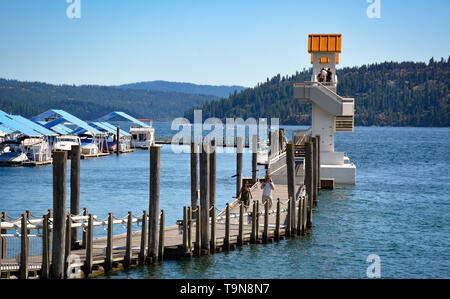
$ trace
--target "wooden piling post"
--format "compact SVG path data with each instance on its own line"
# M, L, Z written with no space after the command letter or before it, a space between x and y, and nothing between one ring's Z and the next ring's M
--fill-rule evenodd
M116 133L117 144L116 153L118 157L120 154L120 127L117 127L117 135Z
M277 200L276 218L275 236L275 238L278 242L280 239L280 225L281 209L281 205L279 197Z
M53 153L53 209L54 213L53 220L53 232L52 253L52 257L50 271L50 277L53 279L63 279L64 277L65 238L66 212L66 198L67 164L67 152L63 151L57 151Z
M6 239L0 238L0 260L2 259L6 259L7 245ZM2 214L1 220L0 222L7 222L7 212L3 211ZM7 234L7 230L6 229L2 229L0 232L0 234Z
M256 235L257 233L256 222L257 216L256 201L253 202L252 219L252 225L251 238L251 242L254 243L255 243L257 239Z
M160 172L161 150L161 146L151 146L150 151L150 193L149 216L150 219L149 224L149 236L148 240L149 244L148 249L148 256L155 264L158 260L158 254L159 236L158 231L160 195Z
M43 214L42 235L42 260L41 275L41 279L48 279L49 277L50 260L49 255L49 249L50 245L49 238L49 214L45 214L44 216Z
M126 268L131 266L132 252L132 236L133 214L130 210L128 213L127 222L127 226L126 245L126 250L124 262Z
M263 241L264 243L268 243L269 238L268 234L269 236L268 224L269 226L269 201L266 201L264 205L265 210L264 221L264 228Z
M49 226L48 235L48 241L49 245L48 249L49 261L52 255L51 250L51 246L50 246L52 242L52 231ZM53 222L53 211L52 209L48 209L48 213L49 221L50 224L50 218ZM49 276L50 274L50 270L51 262L49 265Z
M257 241L259 241L259 221L260 211L260 207L259 200L257 200L256 203L256 217L255 230L256 236L255 234L256 240Z
M84 228L82 230L82 249L86 249L87 247L87 230L88 229ZM87 216L89 215L88 210L88 208L83 208L83 216Z
M238 244L239 246L243 246L244 240L244 203L241 203L240 206L239 223L239 227Z
M81 149L80 145L72 145L71 150L71 165L70 186L71 186L70 190L71 194L70 201L70 213L73 215L80 215L80 165ZM75 249L77 247L77 243L79 238L79 228L73 228L71 234L71 249Z
M191 175L191 208L194 209L197 207L198 203L198 150L198 144L193 142L191 142L191 153L190 157Z
M286 219L287 223L285 231L286 231L286 237L290 237L291 235L291 202L291 198L289 198L287 208L287 215Z
M143 213L141 227L141 241L140 246L139 263L140 265L144 265L146 260L146 256L147 250L146 252L147 238L147 219L148 215L146 210L144 210Z
M224 246L225 250L229 251L230 249L230 207L228 203L226 205L226 210L225 229L225 233Z
M182 240L183 252L186 253L188 252L188 213L187 208L185 205L183 208L183 223L182 234L183 239Z
M216 210L215 212L216 208L215 203L211 206L211 239L210 252L214 254L216 250Z
M257 135L253 135L252 144L252 183L255 184L257 183L257 164L258 146L258 137Z
M201 233L201 216L200 218L201 210L201 206L197 206L196 221L196 248L195 248L198 255L199 256L201 256L202 242Z
M28 221L31 220L31 211L29 210L26 211L26 216ZM31 232L31 231L29 228L27 231L28 236L30 234Z
M27 216L26 214L22 214L21 221L21 243L20 264L20 279L28 279L28 272L29 246L27 228L27 222L28 224Z
M107 235L106 259L105 260L105 271L110 271L112 270L113 258L113 213L108 213Z
M238 136L237 139L237 146L236 151L237 155L236 164L236 197L238 196L242 186L242 182L243 162L243 150L244 140L242 136Z
M64 266L64 277L68 278L67 277L67 270L69 266L68 261L68 259L71 254L72 242L71 244L72 238L71 239L72 227L72 221L71 214L67 212L66 221L66 228L65 247Z
M87 277L90 273L91 275L93 264L93 228L94 216L91 214L89 214L88 224L87 231L86 256L84 268L85 276Z
M159 261L163 261L164 259L164 255L165 237L165 210L161 210L160 219L159 239Z
M300 197L298 201L297 219L297 223L296 230L297 235L301 235L302 216L302 205L303 197Z
M321 179L320 172L321 162L320 158L321 148L321 139L320 135L316 135L317 141L317 166L318 188L319 192L321 189Z
M313 227L312 226L312 216L313 194L313 146L311 142L306 142L305 145L305 178L306 194L308 195L307 210L307 220L306 218L307 228Z
M318 138L314 137L312 138L313 142L313 156L312 154L313 160L312 164L313 166L313 207L316 207L318 202L318 168L317 170L318 164L317 158L318 154L318 150L317 139Z
M199 215L201 219L201 249L205 251L209 255L210 243L210 228L209 219L210 215L209 206L209 186L210 188L209 180L210 176L209 175L210 168L209 167L209 149L207 144L203 144L203 148L200 157L200 198L201 214Z
M209 205L210 207L215 206L216 202L216 141L214 138L212 141L211 139L211 144L209 157L210 163L209 162L210 169L209 176L210 174L209 183ZM211 210L210 215L211 218L213 213L214 214L215 214L216 210Z
M190 205L188 208L188 244L189 252L192 252L193 248L192 247L192 208Z
M289 209L291 209L290 218L290 229L291 233L294 230L296 221L295 222L296 217L295 208L295 199L296 195L295 192L296 187L295 184L295 167L294 144L290 143L287 146L286 150L287 170L288 192L288 196L291 200Z
M302 235L306 234L307 227L308 209L308 195L306 195L303 200L303 209L302 226Z

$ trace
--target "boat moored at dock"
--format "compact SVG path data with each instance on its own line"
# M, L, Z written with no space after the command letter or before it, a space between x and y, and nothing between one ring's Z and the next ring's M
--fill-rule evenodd
M138 148L147 149L155 143L155 137L154 139L155 129L152 127L132 127L130 128L131 140L131 146L135 148Z

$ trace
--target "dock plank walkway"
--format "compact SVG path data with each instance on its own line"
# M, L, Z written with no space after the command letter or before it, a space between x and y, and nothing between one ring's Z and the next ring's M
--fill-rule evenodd
M287 208L288 196L287 185L278 185L273 192L274 204L272 208L273 213L269 217L270 230L274 230L276 219L275 213L276 205L276 199L280 198L281 209ZM183 238L181 226L169 226L165 228L164 245L165 249L171 247L182 246ZM236 239L239 233L239 201L237 200L230 205L230 215L232 215L230 222L230 231L231 243L236 243ZM106 238L98 238L94 240L94 252L93 250L94 261L105 260L106 245ZM113 241L114 255L122 256L125 254L126 238L126 234L114 236ZM222 244L225 237L225 219L219 219L216 225L216 241L218 245ZM133 255L138 254L140 250L141 238L141 231L133 233L132 243ZM262 189L256 188L253 192L253 200L258 200L260 203L260 212L264 212L264 207L262 203ZM251 215L244 215L244 234L251 234ZM72 253L78 255L84 262L86 249L72 250ZM262 234L264 223L264 215L259 215L259 233ZM195 221L193 221L192 230L192 242L196 243L195 226ZM282 227L286 222L286 213L281 213L280 222ZM226 215L223 209L218 215L218 217ZM250 207L248 212L250 212Z

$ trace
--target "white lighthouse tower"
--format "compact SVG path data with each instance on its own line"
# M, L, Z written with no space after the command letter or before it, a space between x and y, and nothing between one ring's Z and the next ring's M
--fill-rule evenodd
M356 167L343 152L335 152L334 147L334 136L336 132L354 132L354 98L343 98L336 93L338 78L336 74L336 66L339 62L339 55L341 52L341 46L342 36L339 34L313 34L309 36L308 50L311 55L311 61L313 65L313 72L311 82L296 83L294 86L294 98L298 100L302 103L312 104L312 136L320 135L320 175L322 179L329 178L333 178L337 184L356 184ZM327 77L319 78L322 69L331 71L331 77L329 71Z

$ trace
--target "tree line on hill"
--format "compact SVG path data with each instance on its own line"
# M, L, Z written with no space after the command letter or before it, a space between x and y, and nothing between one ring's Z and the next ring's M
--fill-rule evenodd
M450 127L449 85L450 81L450 56L446 61L443 57L439 62L432 59L428 63L414 62L388 62L366 65L359 67L347 67L337 70L339 82L337 92L344 97L351 97L355 99L355 125L366 126L423 126ZM245 119L252 117L257 118L279 118L282 124L290 125L309 125L311 121L311 105L301 104L293 98L293 83L311 80L311 69L305 69L292 76L283 76L278 75L251 89L247 89L239 93L236 92L228 98L208 102L186 112L184 116L192 121L194 109L202 109L203 117L232 118L241 117Z
M185 111L193 107L219 98L211 95L190 94L175 92L166 92L146 90L122 89L103 86L88 86L54 85L36 82L23 82L15 80L0 79L0 109L11 114L18 114L28 118L37 115L50 109L62 109L82 119L93 120L113 111L122 111L138 118L148 118L163 121L182 116Z

